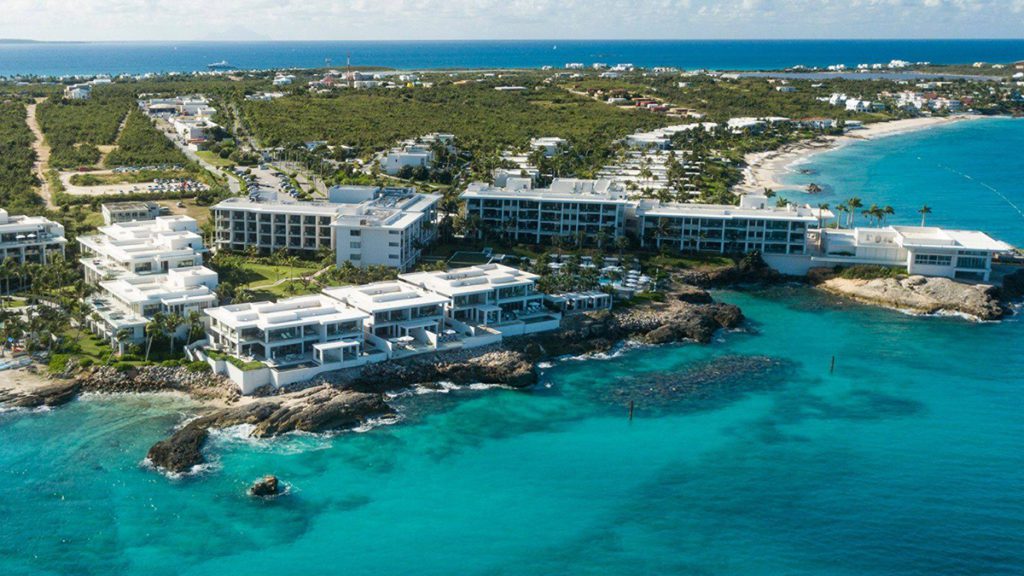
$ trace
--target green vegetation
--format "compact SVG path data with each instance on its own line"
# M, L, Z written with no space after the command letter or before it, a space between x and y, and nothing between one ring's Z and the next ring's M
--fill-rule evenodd
M23 103L16 101L0 102L0 206L15 214L23 213L34 214L41 212L44 205L42 198L34 193L34 187L37 183L32 171L35 158L35 154L32 148L34 137L26 122L26 110Z
M105 161L108 166L147 166L163 164L186 164L187 158L164 135L159 132L145 114L136 109L129 113L117 142L117 148L110 153Z
M849 267L837 269L837 276L844 279L867 280L883 278L898 278L907 276L904 268L873 265L854 265Z
M245 361L231 355L213 350L208 350L207 354L211 359L225 361L235 366L243 371L249 371L267 367L262 362L254 361Z
M94 165L100 160L101 153L97 146L114 144L120 124L134 103L127 95L113 95L97 89L89 100L67 101L51 98L39 104L36 111L39 123L51 148L50 166L58 169Z
M228 167L236 165L232 160L225 158L221 158L217 153L207 150L205 150L196 152L197 156L206 162L217 167Z
M414 89L348 92L332 97L294 96L267 102L244 102L243 117L264 146L293 144L313 140L353 146L364 152L390 147L398 140L437 131L455 133L460 149L471 152L478 161L486 157L496 162L496 153L507 147L523 147L534 136L560 136L568 139L581 156L593 160L610 146L611 141L640 129L652 129L664 124L664 118L648 112L621 110L541 84L533 85L531 90L519 92L496 91L492 83L441 84L429 89Z

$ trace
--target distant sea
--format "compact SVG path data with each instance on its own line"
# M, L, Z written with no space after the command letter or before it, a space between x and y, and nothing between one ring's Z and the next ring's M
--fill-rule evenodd
M243 69L303 67L343 66L348 55L354 64L406 69L540 67L546 65L560 67L569 62L631 63L643 67L670 66L688 69L703 68L737 70L779 69L796 65L813 66L885 62L896 59L937 63L1008 62L1024 59L1024 40L655 40L588 41L534 40L526 41L350 41L290 42L180 42L16 43L0 44L0 75L57 75L203 71L209 63L224 61Z
M413 390L392 400L405 421L397 425L337 435L294 435L272 440L248 440L244 428L214 434L206 453L212 465L198 477L170 480L140 464L147 449L195 412L187 402L170 397L90 397L50 411L0 412L0 456L4 493L0 500L0 573L6 575L239 575L328 574L421 575L646 574L895 576L1020 574L1024 561L1024 325L1019 315L1001 322L975 323L956 318L922 318L840 301L799 285L719 294L718 298L742 306L750 329L719 334L713 343L627 349L607 359L567 359L542 366L541 383L528 390ZM1020 244L1021 216L993 199L983 182L1019 201L1024 121L997 120L970 122L861 144L818 156L810 165L842 193L896 206L899 221L915 221L914 206L932 204L936 224L981 227ZM277 473L288 486L289 495L268 502L244 494L254 478ZM626 418L630 399L637 403L633 422ZM971 175L969 182L938 165ZM892 164L872 149L894 154Z

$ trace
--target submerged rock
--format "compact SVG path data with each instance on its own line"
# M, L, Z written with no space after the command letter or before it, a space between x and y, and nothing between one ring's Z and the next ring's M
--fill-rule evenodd
M279 482L277 477L272 475L267 475L253 484L248 492L253 496L262 497L273 496L279 494Z

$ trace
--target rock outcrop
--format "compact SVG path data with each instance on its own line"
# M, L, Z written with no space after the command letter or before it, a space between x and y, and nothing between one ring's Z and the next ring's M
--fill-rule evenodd
M272 475L267 475L253 484L249 491L250 495L260 497L268 497L277 495L279 492L279 481L277 477Z
M23 392L7 390L0 390L0 403L12 407L19 408L56 407L67 403L77 397L81 390L80 384L75 381L60 381Z
M1007 312L1000 300L1000 292L996 287L984 284L969 284L949 279L914 275L905 278L851 279L835 277L824 280L817 285L826 291L867 303L898 309L930 314L939 313L955 313L967 315L982 320L995 320L1004 316Z
M217 410L195 418L168 438L152 445L147 457L158 468L174 473L183 473L204 462L201 450L211 428L222 428L244 424L254 425L251 437L269 437L293 431L320 432L355 427L371 418L394 414L393 410L385 403L381 395L340 389L325 384Z
M220 399L230 403L238 400L240 396L237 386L224 377L205 371L193 371L183 367L142 366L125 370L118 370L111 366L99 366L77 378L83 392L114 393L138 393L176 391L186 393L198 400Z

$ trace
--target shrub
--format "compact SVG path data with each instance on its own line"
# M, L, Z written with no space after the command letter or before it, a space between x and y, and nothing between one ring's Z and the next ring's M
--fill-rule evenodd
M66 369L71 357L69 354L55 354L51 356L48 365L48 371L54 374L63 373Z
M113 364L114 369L118 372L127 372L131 370L135 367L132 363L128 362L120 361L122 362L117 362Z
M185 365L186 370L190 372L199 373L211 372L212 368L207 362L201 361L193 361L195 362L190 362Z

